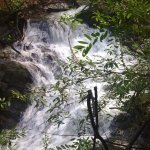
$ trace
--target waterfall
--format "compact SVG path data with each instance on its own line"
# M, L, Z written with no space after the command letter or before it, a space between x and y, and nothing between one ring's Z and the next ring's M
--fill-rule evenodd
M71 52L68 40L68 35L69 27L62 23L58 22L55 18L55 14L54 13L52 18L47 20L38 20L34 19L32 20L28 20L27 27L24 33L25 33L23 41L19 41L14 43L14 47L22 54L13 58L19 62L26 66L31 73L34 79L34 86L39 87L50 87L57 82L58 77L62 75L62 70L60 64L67 64L67 57L71 56ZM15 149L20 150L42 150L43 145L42 140L46 132L49 137L49 146L52 147L69 142L69 141L74 135L78 136L79 132L80 132L78 119L84 119L86 112L86 104L79 104L75 102L68 108L71 117L64 119L64 124L60 125L60 127L51 123L46 122L50 115L47 111L49 108L45 106L38 107L34 101L27 109L24 113L16 129L25 129L25 136L13 141ZM75 30L71 30L70 41L74 46L79 40L85 40L84 33L89 34L96 30L93 29L84 24L79 26ZM104 49L108 48L107 47L107 42L105 39L102 43L96 44L92 50L89 55L105 55ZM89 80L84 84L90 89L94 87L94 86L98 86L99 90L99 94L103 94L102 89L102 84ZM56 95L51 95L54 93L49 93L45 96L48 102L47 105L48 106L52 103ZM104 126L107 132L111 121L104 120L105 116L101 119L103 123L103 128ZM70 101L75 101L80 98L74 94L71 88L70 90ZM87 129L86 133L92 133L91 129ZM65 137L59 135L69 135ZM100 132L104 134L101 130Z

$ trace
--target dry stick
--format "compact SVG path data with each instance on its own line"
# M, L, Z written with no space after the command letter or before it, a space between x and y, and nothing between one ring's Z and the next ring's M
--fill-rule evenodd
M89 89L87 99L87 103L88 111L91 123L94 133L95 138L99 139L102 143L103 146L105 150L108 150L108 147L105 141L99 134L96 127L93 116L92 111L91 105L90 101L93 96L92 95L92 91L90 90Z
M143 125L136 133L133 137L131 141L127 147L126 150L131 150L133 145L141 134L142 132L149 123L150 125L150 118L146 121L145 122Z
M72 57L74 62L77 62L77 58L73 50L70 39L71 38L70 34L71 32L71 28L69 28L68 35L68 41L69 45L72 55Z

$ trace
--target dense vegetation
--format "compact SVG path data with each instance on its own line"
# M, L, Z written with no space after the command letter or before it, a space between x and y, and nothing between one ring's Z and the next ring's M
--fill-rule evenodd
M149 149L148 139L150 138L149 128L150 124L150 54L150 37L149 39L150 31L150 2L146 0L89 0L88 5L89 7L73 18L73 23L77 20L83 19L83 21L100 31L89 35L85 35L88 41L80 41L73 49L77 51L81 51L85 60L70 59L70 64L63 69L70 72L70 77L66 78L66 76L60 78L55 87L60 93L62 99L65 98L63 94L64 89L68 87L71 84L82 84L82 81L91 78L98 81L106 82L105 89L106 94L103 103L99 104L101 108L110 99L117 99L118 109L127 113L133 119L133 123L128 127L133 129L133 138L129 141L128 149L130 149L139 136L136 131L145 125L141 132L145 138L145 149ZM24 1L18 0L8 1L6 0L1 8L1 13L11 15L21 10L23 12L30 9L31 5L37 5L46 2L44 1ZM97 61L92 60L87 57L89 52L97 41L101 42L108 37L109 47L106 51L109 58L101 58ZM8 34L5 41L8 43L18 39L21 38L20 31L17 31L17 35L12 34ZM80 144L81 141L77 142L78 149L81 150L86 149L90 141L85 140L84 144ZM9 21L10 27L16 25L18 26L18 18L16 23L15 18L13 23ZM130 57L133 63L129 64L127 63L126 56ZM73 78L71 76L74 72L78 72L77 77ZM57 149L66 149L72 146L63 146ZM2 98L0 107L4 107ZM118 68L122 68L122 70L118 72ZM85 95L81 93L81 97L85 96ZM27 19L25 15L23 19ZM63 19L64 23L67 20ZM50 108L51 110L55 108ZM115 41L113 38L114 35Z

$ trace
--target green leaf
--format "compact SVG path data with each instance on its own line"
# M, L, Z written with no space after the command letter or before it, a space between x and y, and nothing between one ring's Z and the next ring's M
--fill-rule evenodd
M102 34L100 38L100 42L102 42L106 37L108 33L107 31L103 34Z
M120 18L119 23L120 26L122 22L122 21Z
M92 40L90 36L86 34L83 35L89 40Z
M92 44L88 44L90 45L85 49L83 51L82 56L85 57L88 53L90 50L92 46Z
M76 20L81 23L83 22L83 19L79 18Z
M98 38L97 38L93 41L93 45L97 42Z
M64 145L61 145L62 150L63 149L66 149Z
M113 39L109 39L108 42L114 41L113 40Z
M130 12L127 16L127 19L129 19L132 15Z
M114 64L118 69L118 66L116 62L114 62Z
M100 36L100 33L98 32L94 33L92 33L91 36L95 37Z
M85 48L85 47L81 45L76 45L78 46L74 46L75 49L80 50L84 48Z
M83 41L77 41L81 44L89 44L87 42Z

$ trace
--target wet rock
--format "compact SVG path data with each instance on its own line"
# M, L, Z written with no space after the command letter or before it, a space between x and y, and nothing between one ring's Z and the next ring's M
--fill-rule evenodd
M7 60L11 59L10 58L10 52L6 49L0 48L0 59Z
M25 51L32 50L33 49L33 45L30 43L31 44L26 44L24 45L24 49Z
M54 3L49 2L49 4L48 4L43 8L49 12L56 12L63 11L69 8L69 5L65 2L57 1Z
M60 66L59 67L57 63L54 63L54 67L53 65L52 70L56 79L58 79L62 74L62 70Z
M39 58L40 59L38 55L39 54L33 53L32 52L31 56L35 61L39 62Z
M60 66L58 61L56 60L58 59L57 56L53 55L55 54L50 53L46 54L46 52L43 57L43 61L46 65L50 66L49 67L53 73L56 79L60 77L62 74L62 70Z
M53 56L52 56L49 54L44 54L43 58L43 62L46 64L47 64L51 65L53 61Z
M115 142L122 142L129 143L142 126L144 122L141 125L140 123L136 121L135 117L128 113L122 113L115 117L111 123L110 128L112 132L111 133L110 141L111 140ZM148 124L136 141L135 143L137 147L141 147L146 150L148 150L150 147L150 130L150 124Z
M23 93L28 90L28 85L32 83L32 78L28 70L22 65L16 62L12 61L8 61L0 60L0 78L1 76L0 81L1 85L2 85L5 84L7 85L7 90L4 91L5 87L4 89L2 86L0 88L0 97L7 97L9 93L9 91L13 89L14 90L16 90L22 93Z
M22 112L24 112L27 107L28 103L29 102L23 101L22 101L18 98L14 98L13 99L11 90L17 91L23 94L24 94L27 92L29 92L29 88L33 81L32 82L32 77L28 70L22 65L16 62L12 61L0 60L0 96L1 98L5 97L6 101L10 101L10 105L5 109L1 109L0 112L0 130L13 127L19 122Z

